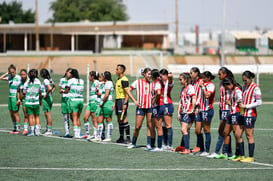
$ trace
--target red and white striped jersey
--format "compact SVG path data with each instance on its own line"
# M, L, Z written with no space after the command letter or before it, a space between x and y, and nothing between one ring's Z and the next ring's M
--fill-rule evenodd
M230 99L229 99L231 104L230 107L230 114L234 114L240 112L240 108L239 107L238 102L242 102L242 90L238 87L236 85L234 90L230 92Z
M200 110L202 111L206 111L213 108L213 105L215 97L215 84L211 82L206 82L205 81L204 86L207 91L207 92L211 93L211 96L207 99L204 94L204 91L202 91L202 101L200 105Z
M243 89L243 104L247 106L248 105L255 103L258 100L262 100L262 98L261 91L259 87L256 83L252 82L248 87L244 86ZM256 117L257 115L256 107L252 108L245 108L244 116L249 117Z
M143 79L138 79L140 80L135 80L130 86L133 90L136 89L136 91L137 99L140 104L139 108L150 108L152 107L151 103L152 97L152 93L151 95L153 88L153 82L148 82Z
M156 92L159 90L161 90L161 91L160 99L156 100L158 101L156 102L151 106L156 106L163 105L165 104L160 102L163 102L161 100L162 94L162 88L161 84L157 79L157 81L153 83L152 95L152 99L155 98Z
M161 101L163 101L163 105L166 104L172 104L171 93L171 91L174 85L174 81L173 80L170 84L168 80L167 79L164 83L164 88L161 90L163 91L162 94L163 97L161 97Z
M195 94L194 86L193 85L189 85L185 87L182 87L180 95L181 110L179 111L182 113L187 113L191 111L192 111L193 108L192 103L192 96L196 95Z
M193 82L195 92L196 98L196 104L199 104L200 106L202 99L201 98L202 92L202 88L201 90L200 84L204 82L202 81L204 80L200 79L196 82Z
M221 110L230 110L230 106L227 104L226 103L227 99L228 101L230 96L231 91L225 89L222 83L222 80L219 85L220 89L220 93L219 108Z

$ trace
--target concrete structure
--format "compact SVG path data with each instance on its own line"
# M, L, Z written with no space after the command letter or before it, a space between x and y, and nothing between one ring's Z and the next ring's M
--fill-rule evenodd
M40 50L57 50L74 52L75 51L85 51L100 52L102 48L125 48L129 47L150 49L155 48L165 49L169 48L169 42L168 38L169 30L169 23L144 23L122 22L86 22L68 23L56 23L39 25L38 29L40 42ZM36 48L35 41L35 24L2 24L0 27L0 52L13 51L34 51Z

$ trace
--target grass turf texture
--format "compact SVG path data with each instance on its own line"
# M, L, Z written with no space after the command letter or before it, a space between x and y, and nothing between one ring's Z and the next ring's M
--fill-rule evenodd
M54 106L52 111L53 119L53 131L60 131L60 134L55 137L28 137L21 135L9 135L6 131L10 130L11 124L7 107L0 107L0 180L53 180L94 180L92 179L104 180L176 180L185 178L193 180L225 180L229 179L234 180L270 180L272 176L273 162L272 154L273 146L272 144L273 132L272 122L270 113L273 108L273 105L262 105L258 110L259 115L255 127L255 140L256 144L255 155L255 161L272 165L270 166L251 164L235 163L231 161L221 160L214 160L196 156L165 152L155 153L145 151L141 148L133 149L128 149L124 146L109 144L91 143L83 140L63 139L58 139L59 135L63 135L63 119L60 113L60 106ZM215 104L215 114L212 123L212 138L211 151L213 153L217 139L217 129L219 121L218 116L218 106ZM173 119L174 136L173 140L174 146L179 146L181 137L180 126L175 115ZM143 147L146 143L146 127L144 123L140 133L137 145ZM135 116L135 106L129 106L128 118L133 132ZM113 141L118 138L118 129L115 115L113 115L114 130L113 133ZM196 139L194 133L194 129L191 129L191 147L195 147ZM43 113L40 115L42 128L45 129L45 119ZM245 145L246 155L248 155L247 143ZM234 138L232 135L233 149L234 151ZM22 112L20 109L20 117L22 118ZM82 125L82 133L84 133L83 123ZM83 117L82 113L81 118L82 123Z
M272 144L273 132L273 128L271 116L273 105L269 104L265 104L258 108L258 118L255 127L255 161L262 163L271 164L271 166L236 163L224 160L210 160L202 157L198 157L191 155L183 155L165 152L157 153L146 152L141 148L130 150L123 146L108 144L91 143L89 142L70 139L61 139L39 136L41 137L26 137L22 135L9 135L6 131L11 130L11 123L9 113L6 106L0 107L0 180L53 180L123 180L176 180L185 178L193 180L225 180L229 179L234 180L270 180L272 176L273 163L272 152L273 148ZM263 101L272 101L273 86L272 81L272 75L260 75L260 86L262 91ZM60 106L54 106L52 111L53 123L53 131L59 131L60 135L54 135L57 137L64 134L63 123L63 119ZM218 105L215 105L215 114L212 123L212 140L210 153L214 151L218 135L217 130L219 122L218 109ZM173 141L174 147L180 144L181 135L179 123L176 118L177 106L176 104L173 121L174 135ZM6 81L0 81L0 104L7 104L8 86ZM138 147L146 145L146 126L144 121L137 143ZM130 105L128 115L132 135L135 122L135 106ZM181 87L176 77L172 95L174 102L178 102ZM57 87L53 97L54 103L60 103L60 95L58 92L58 82L62 75L52 75ZM114 130L112 140L115 141L118 137L118 129L115 115L113 115ZM219 81L217 77L214 82L216 86L216 97L215 101L219 101ZM191 130L191 147L194 147L196 143L196 138L193 127ZM42 128L45 129L45 118L41 110L41 120ZM84 108L81 117L82 125L82 129L81 133L84 133L83 121ZM241 77L239 74L235 79L242 84ZM22 110L20 110L21 126L23 126L22 116ZM247 144L245 144L246 156L248 152ZM136 78L129 77L130 83ZM234 138L232 135L233 149L234 151ZM81 76L85 80L87 76ZM113 76L114 82L117 78Z

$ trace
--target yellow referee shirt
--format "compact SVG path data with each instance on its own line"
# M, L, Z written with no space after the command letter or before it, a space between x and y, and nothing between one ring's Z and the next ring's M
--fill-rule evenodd
M124 99L126 95L126 93L125 89L129 87L129 82L127 77L125 76L124 76L120 78L116 81L115 85L116 99Z

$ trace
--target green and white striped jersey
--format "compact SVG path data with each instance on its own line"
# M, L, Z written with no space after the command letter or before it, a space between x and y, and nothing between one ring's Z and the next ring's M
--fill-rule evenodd
M64 77L60 79L59 83L59 87L63 88L62 89L62 90L66 90L65 89L67 85L68 81L66 78L66 77ZM67 97L70 95L66 94L64 94L63 92L62 97Z
M100 104L102 101L102 95L104 91L105 93L104 89L105 83L103 82L99 82L98 91L99 94L100 92L101 96L97 96L97 102Z
M97 96L95 92L96 92L96 91L99 86L99 81L98 80L94 80L94 83L93 81L90 87L89 102L92 103L90 102L95 102L97 100Z
M42 94L43 96L46 95L46 94L48 90L48 85L49 85L53 88L54 81L51 79L45 79L43 80L42 89ZM49 97L52 96L52 92L51 91L48 95Z
M113 82L112 81L109 81L105 82L104 88L102 94L101 99L103 99L105 95L105 91L108 90L110 90L109 95L107 99L107 102L109 100L113 100L114 89Z
M72 78L68 80L67 88L68 86L70 89L68 94L71 101L83 101L84 84L84 81L81 79Z
M27 81L24 85L23 93L26 94L25 97L25 105L39 105L39 97L40 93L42 90L42 86L40 80L37 78L35 78L34 82L30 82L30 80Z
M21 80L18 88L19 88L20 93L22 93L24 88L24 84L29 81L29 80L28 76L27 79L24 83L22 79ZM25 98L24 97L24 99L25 99Z
M17 90L21 82L21 77L18 75L13 76L15 77L11 77L9 74L6 78L7 81L8 79L9 85L9 97L17 97Z

